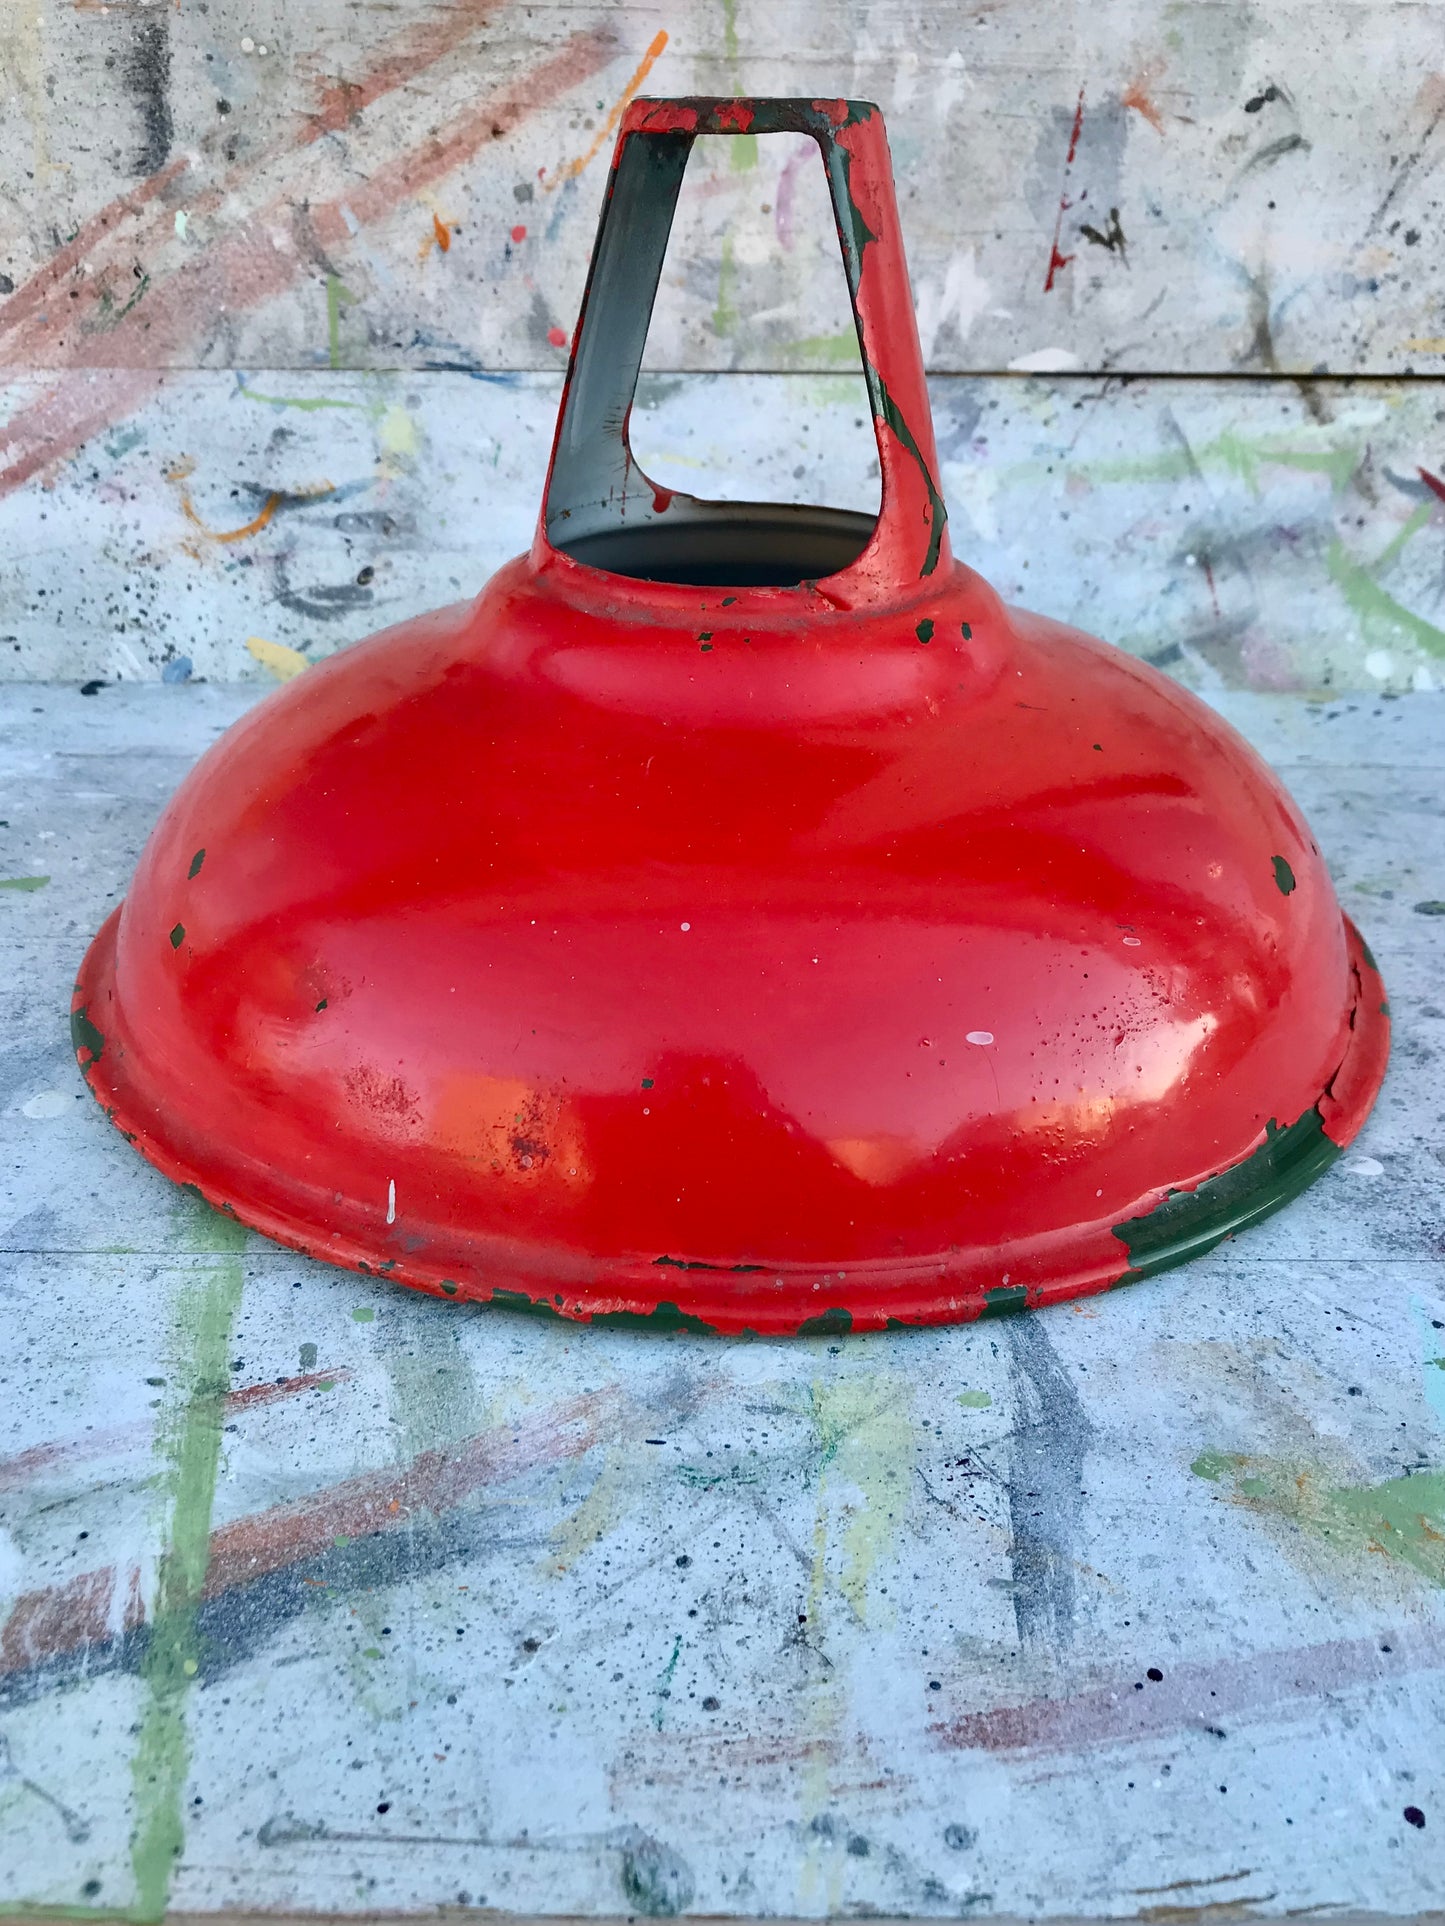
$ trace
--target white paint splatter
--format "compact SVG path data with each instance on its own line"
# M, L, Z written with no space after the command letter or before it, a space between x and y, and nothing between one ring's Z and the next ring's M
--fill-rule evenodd
M1395 666L1393 656L1387 650L1373 650L1365 655L1364 664L1366 671L1374 678L1381 681L1389 679L1394 672Z
M64 1113L68 1107L67 1100L63 1093L53 1090L38 1092L22 1105L24 1115L33 1119L52 1119Z
M394 1180L390 1180L388 1188L388 1203L386 1217L387 1224L391 1226L396 1220L396 1186Z
M1051 347L1031 352L1008 362L1008 369L1013 372L1038 373L1063 372L1076 368L1079 364L1077 355L1063 348Z
M1142 940L1134 936L1126 936L1122 939L1125 946L1134 947L1140 947Z
M967 1033L966 1039L969 1043L979 1046L988 1046L994 1042L994 1034L986 1030L974 1030Z
M1359 1156L1346 1163L1343 1167L1346 1173L1360 1176L1375 1177L1384 1174L1384 1166L1379 1160L1366 1156Z
M174 230L177 236L184 240L186 236L189 217L187 212L182 209L176 211L174 218Z
M1412 689L1418 693L1431 693L1435 691L1436 684L1430 670L1425 665L1420 665L1415 668L1412 677Z
M961 343L966 342L974 323L987 309L991 288L978 271L976 251L971 248L951 258L941 286L934 280L920 282L915 304L917 321L926 365L932 362L937 339L947 323L953 320Z

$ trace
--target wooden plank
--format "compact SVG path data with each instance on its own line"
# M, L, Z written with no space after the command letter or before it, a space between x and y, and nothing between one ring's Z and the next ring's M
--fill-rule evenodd
M496 565L527 546L535 523L558 396L558 377L210 371L162 376L138 399L124 370L11 378L12 450L40 466L0 498L0 678L135 679L170 674L225 679L264 674L246 644L254 636L319 657L385 624L477 592ZM932 391L955 550L1010 598L1101 634L1202 688L1429 690L1445 676L1438 398L1431 384L1257 382L936 377ZM638 452L661 483L708 494L876 506L876 452L856 376L651 376L632 420ZM52 429L103 420L72 454Z
M1132 371L1401 373L1440 370L1442 274L1431 235L1445 144L1438 5L1392 0L1187 0L1163 12L1135 1L988 0L976 6L869 0L824 9L795 0L500 4L484 0L224 0L177 8L156 0L16 0L0 23L12 107L0 129L0 168L7 183L0 348L9 364L61 367L413 367L462 359L494 370L557 368L575 315L617 108L630 91L787 93L828 88L878 100L889 114L922 331L932 367L957 373L1027 364ZM703 163L680 244L657 343L659 367L830 368L841 349L836 313L820 327L812 293L838 275L827 221L807 217L797 143L784 138Z

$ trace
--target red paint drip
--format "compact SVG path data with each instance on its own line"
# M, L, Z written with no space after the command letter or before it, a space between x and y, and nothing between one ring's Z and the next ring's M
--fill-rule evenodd
M567 334L561 327L555 325L548 330L547 339L550 345L559 348L567 346Z
M519 224L512 227L509 238L515 243L521 243L526 239L528 230L525 225Z
M675 492L661 486L653 485L653 503L655 512L660 514L666 512L670 506Z
M1433 494L1445 502L1445 482L1422 467L1418 467L1417 472L1420 478Z
M1052 291L1057 272L1068 265L1074 257L1060 253L1060 241L1064 214L1072 204L1068 196L1069 179L1081 131L1084 107L1085 89L1080 86L1065 164L1058 211L1044 288L1045 292Z

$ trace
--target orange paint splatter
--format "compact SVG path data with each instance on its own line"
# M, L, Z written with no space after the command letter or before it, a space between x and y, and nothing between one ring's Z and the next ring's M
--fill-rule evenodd
M1122 97L1122 105L1140 114L1162 135L1164 131L1162 116L1148 93L1148 87L1156 77L1155 70L1146 68L1132 81Z
M450 227L441 220L439 215L433 214L433 234L437 247L444 253L449 251L452 236Z
M549 192L579 175L613 135L622 115L640 88L668 43L668 33L659 29L639 64L586 151L580 156L565 164L549 175L541 176L545 190Z

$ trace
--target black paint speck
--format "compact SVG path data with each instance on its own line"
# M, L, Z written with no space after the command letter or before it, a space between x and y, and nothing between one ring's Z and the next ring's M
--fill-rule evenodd
M1163 1678L1163 1674L1160 1668L1150 1666L1146 1671L1146 1678L1151 1681L1156 1682L1161 1682Z
M1415 1805L1409 1805L1403 1809L1403 1816L1408 1823L1417 1829L1423 1829L1426 1823L1423 1811Z

